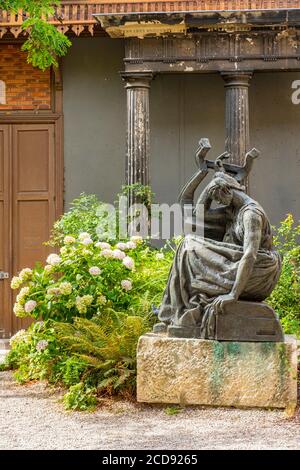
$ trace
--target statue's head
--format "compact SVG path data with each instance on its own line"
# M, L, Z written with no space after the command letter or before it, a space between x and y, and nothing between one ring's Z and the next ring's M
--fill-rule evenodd
M243 186L236 180L234 178L223 172L216 172L214 177L210 185L209 196L216 202L226 206L229 206L232 202L234 191L240 191L245 192L245 187Z

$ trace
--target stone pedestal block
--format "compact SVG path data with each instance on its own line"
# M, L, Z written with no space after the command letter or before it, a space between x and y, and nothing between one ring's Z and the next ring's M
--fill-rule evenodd
M208 340L180 338L172 338L151 333L140 337L137 353L137 398L138 402L179 404L184 405L205 405L235 407L251 407L284 408L293 409L297 402L297 340L292 336L286 336L284 342L275 343L261 342L223 342Z

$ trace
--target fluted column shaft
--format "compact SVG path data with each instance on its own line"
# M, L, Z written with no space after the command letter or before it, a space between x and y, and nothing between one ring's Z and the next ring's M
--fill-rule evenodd
M149 185L150 180L149 169L150 139L149 110L149 95L150 83L153 77L153 73L129 73L123 72L122 77L125 82L125 87L127 91L127 133L126 156L126 184L131 185L137 183L145 185Z
M228 73L222 73L222 76L225 82L226 98L225 124L226 130L226 134L225 149L231 153L231 162L239 165L243 165L246 152L249 150L250 141L249 136L249 107L248 90L250 82L253 73L237 72L232 72Z

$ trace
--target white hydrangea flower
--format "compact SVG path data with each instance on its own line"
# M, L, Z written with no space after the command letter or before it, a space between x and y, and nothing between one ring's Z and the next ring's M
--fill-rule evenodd
M95 245L96 247L101 249L102 250L107 249L111 249L111 245L109 243L105 242L97 242Z
M12 289L18 289L21 285L23 281L17 276L13 276L12 281L11 279L11 283L10 285Z
M129 241L126 243L127 249L135 249L136 247L136 243L133 241Z
M83 240L86 238L91 238L90 234L86 232L81 232L78 237L78 239L82 241Z
M122 260L126 257L126 254L122 251L118 249L114 249L113 252L113 258L117 259Z
M19 279L20 279L24 282L30 279L33 273L32 269L28 268L25 268L21 270L19 274Z
M103 249L100 253L100 255L105 257L108 258L113 258L113 250L109 249Z
M87 308L93 301L93 296L89 295L85 295L81 297L79 296L76 297L76 306L78 310L79 313L85 313L87 312Z
M100 275L101 274L101 270L100 268L96 266L93 266L89 268L89 273L94 276Z
M54 253L53 253L48 256L46 261L49 265L54 266L58 265L61 261L61 258L58 254Z
M63 282L59 285L59 289L61 293L61 294L66 295L70 295L72 292L73 288L71 283L66 281L67 282Z
M11 337L9 341L11 347L13 345L26 340L28 337L28 335L25 329L21 329Z
M61 255L65 255L68 254L68 247L64 246L60 248L60 251Z
M123 259L123 261L122 262L125 267L130 270L133 270L135 266L134 261L131 257L127 256Z
M124 290L129 291L132 289L132 282L129 280L126 279L121 281L121 286Z
M67 244L72 244L76 242L76 239L72 236L68 235L64 237L64 243Z
M160 259L158 260L163 259L164 259L164 254L162 253L158 253L155 255L156 259Z
M97 304L99 305L103 305L107 303L107 300L105 296L103 295L99 295L101 296L98 296L97 300Z
M93 240L91 238L87 237L88 238L85 238L82 240L81 241L82 244L86 246L93 244Z
M45 265L44 270L45 273L49 274L53 272L53 266L48 264L49 265Z
M116 248L120 250L124 250L123 251L127 249L127 244L123 242L119 242L116 244Z
M21 318L26 316L26 313L23 306L17 302L14 305L13 310L16 316Z
M27 287L23 287L20 291L16 298L17 303L18 302L22 302L26 296L27 295L29 294L30 288L26 286Z
M33 300L28 300L25 304L24 309L26 313L30 313L36 308L37 304L37 302Z

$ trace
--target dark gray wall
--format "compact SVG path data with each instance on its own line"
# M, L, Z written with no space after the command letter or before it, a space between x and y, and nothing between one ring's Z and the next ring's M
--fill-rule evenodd
M65 168L65 194L66 208L71 200L82 192L98 194L105 201L112 202L122 183L124 174L125 110L125 91L119 73L123 66L122 61L124 53L124 46L123 41L103 38L82 38L75 39L69 53L64 59L63 68L64 96L64 136L65 146L64 150Z
M123 181L124 176L126 117L125 91L118 72L123 69L123 42L119 40L97 38L75 39L70 52L64 61L64 86L66 197L67 204L82 191L98 194L104 200L112 202ZM152 83L150 104L151 122L151 165L152 185L158 201L171 203L176 201L179 189L195 169L194 152L200 136L208 136L213 146L211 157L221 153L224 147L224 95L223 80L217 75L186 75L158 75ZM300 217L299 201L300 197L300 138L298 130L300 119L300 107L291 103L291 81L300 78L300 73L275 73L271 74L256 74L251 83L250 92L251 144L263 151L260 160L256 161L250 182L250 194L263 204L273 223L277 223L288 211Z

